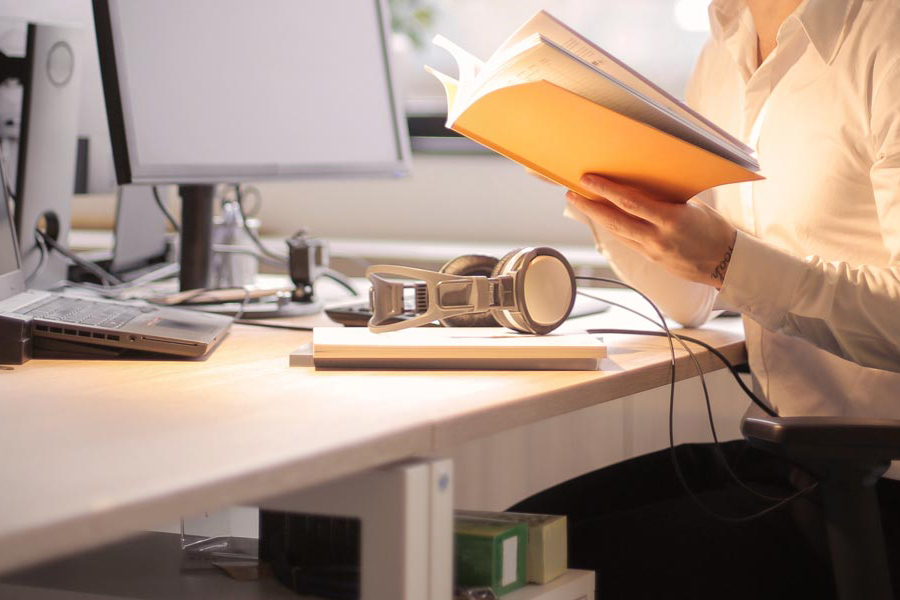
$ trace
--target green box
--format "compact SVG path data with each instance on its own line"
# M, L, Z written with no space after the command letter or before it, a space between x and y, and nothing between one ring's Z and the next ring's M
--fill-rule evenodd
M567 520L565 516L507 512L457 510L455 516L465 518L484 518L507 522L524 523L528 526L527 579L528 583L545 584L566 572L568 567L567 548Z
M491 587L495 594L502 595L515 590L525 585L526 577L528 527L526 523L514 523L492 519L469 517L455 517L455 575L457 584L464 587Z

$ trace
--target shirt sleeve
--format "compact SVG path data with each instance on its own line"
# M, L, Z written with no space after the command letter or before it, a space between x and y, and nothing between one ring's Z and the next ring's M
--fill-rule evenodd
M595 226L586 216L570 204L563 213L568 217L586 224L591 230L597 249L609 259L616 276L626 283L636 288L649 297L667 317L672 318L684 327L699 327L710 318L716 298L716 291L714 287L692 282L679 278L620 242L611 234L600 227Z
M870 173L881 236L890 256L888 265L853 265L843 262L828 262L816 256L797 257L742 232L738 233L732 259L720 292L720 298L770 330L801 338L833 354L867 367L900 372L900 107L895 102L900 95L900 59L873 92L871 119L874 160Z

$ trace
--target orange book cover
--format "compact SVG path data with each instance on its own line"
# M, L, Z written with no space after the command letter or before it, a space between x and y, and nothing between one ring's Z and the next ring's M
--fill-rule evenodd
M523 26L486 64L441 37L435 43L451 51L459 64L460 81L428 68L443 83L448 101L447 127L586 197L596 197L578 184L581 174L592 172L657 193L674 201L685 201L704 190L718 185L761 179L752 151L627 68L592 45L573 54L567 50L577 42L590 44L543 11ZM632 78L626 85L598 67L598 63L624 78ZM599 53L590 63L582 59L592 49ZM643 86L640 93L633 88Z

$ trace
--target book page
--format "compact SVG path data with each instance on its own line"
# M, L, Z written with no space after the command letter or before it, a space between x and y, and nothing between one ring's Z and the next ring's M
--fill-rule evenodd
M447 100L447 108L448 120L445 126L449 127L453 122L448 117L454 113L454 108L456 104L456 99L458 95L459 85L458 81L449 76L426 65L425 70L437 78L444 88Z
M458 80L460 89L464 90L473 85L479 73L484 66L484 62L465 50L441 35L436 35L433 39L433 44L446 50L455 58L458 68Z
M476 79L469 84L465 89L460 91L458 101L454 106L454 111L448 114L448 123L452 123L478 98L500 88L528 82L532 80L528 76L528 66L521 73L518 65L529 64L532 60L527 58L535 48L540 47L543 43L540 35L533 35L522 40L513 46L507 47L503 53L495 53L489 61L484 64Z
M504 48L510 46L531 35L538 33L588 64L607 73L636 92L707 132L721 138L737 150L751 155L753 150L716 125L691 109L664 91L632 69L567 26L545 11L540 11L509 37L496 52L502 52Z
M502 69L481 84L466 101L467 105L495 90L519 83L534 82L544 80L637 121L644 123L743 166L753 169L759 169L751 155L735 148L720 138L696 127L652 103L648 103L643 97L602 71L577 59L564 49L541 36L541 43L518 55ZM461 107L455 107L455 116L462 113Z
M491 87L486 91L491 91L506 86L524 82L508 72L507 63L541 43L541 37L536 34L522 39L516 44L505 48L503 52L495 53L487 63L481 61L443 36L437 35L433 40L434 44L448 51L456 59L460 76L454 92L455 98L449 102L447 125L449 127L461 113L465 111L474 100L476 90L485 89L486 82L491 81ZM446 86L446 76L426 65L426 70L437 77Z

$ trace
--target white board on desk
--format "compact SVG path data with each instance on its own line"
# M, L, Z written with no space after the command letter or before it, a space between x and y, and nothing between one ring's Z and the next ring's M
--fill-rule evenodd
M536 335L516 333L504 328L462 328L423 327L385 333L372 333L366 328L349 328L326 327L314 329L312 348L313 365L317 367L338 368L456 369L536 370L596 370L601 359L606 357L606 346L598 336L583 333ZM291 364L303 363L292 358Z

